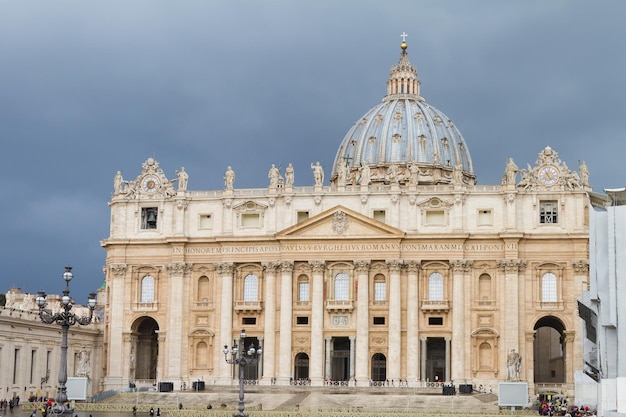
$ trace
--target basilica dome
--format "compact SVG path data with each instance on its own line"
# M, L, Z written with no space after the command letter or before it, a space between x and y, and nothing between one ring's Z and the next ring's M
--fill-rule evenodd
M476 182L469 150L460 132L448 117L441 111L428 104L420 94L420 83L416 69L408 60L407 45L404 41L401 45L401 54L398 64L392 67L387 85L387 94L380 103L371 109L353 125L342 141L335 158L330 182L336 185L359 184L363 167L367 165L367 183L430 184L448 184L461 182L470 185Z

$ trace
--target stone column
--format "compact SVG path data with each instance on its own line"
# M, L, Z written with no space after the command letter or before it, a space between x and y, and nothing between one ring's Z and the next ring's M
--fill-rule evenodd
M135 374L135 364L136 362L134 354L135 352L135 348L133 344L135 339L130 332L126 332L123 338L123 345L124 355L123 357L126 362L124 369L124 379L128 379L129 382L134 380Z
M226 345L230 347L233 343L232 334L233 310L233 281L234 263L221 263L217 265L217 272L221 279L220 310L220 347ZM220 384L229 384L232 379L232 365L225 362L220 348L216 360L220 365L218 377Z
M368 278L370 261L355 261L355 270L357 274L358 290L357 296L356 339L356 360L355 367L357 368L351 371L355 373L355 378L359 381L368 381L368 368L370 363L369 354L369 280Z
M349 379L351 380L355 379L355 339L354 335L349 337L350 347L350 356L349 360L350 372Z
M168 302L168 342L166 346L167 358L167 366L164 378L179 382L181 379L183 366L182 362L183 346L187 346L186 339L183 343L183 325L186 321L184 314L185 309L188 307L185 302L184 292L187 286L184 278L186 273L191 269L191 265L183 262L177 262L166 265L169 273L169 294L167 294Z
M419 378L420 373L419 348L418 315L419 311L418 274L420 267L420 262L416 261L410 261L405 263L408 274L407 293L407 314L406 312L407 321L406 354L407 358L406 369L406 378L408 382L412 383L416 382Z
M520 348L520 321L519 316L520 294L520 285L522 285L523 277L519 274L526 268L526 261L518 259L504 259L497 262L498 269L505 274L504 291L502 297L501 303L506 309L506 314L502 314L501 328L504 329L504 343L500 345L504 349L501 349L501 360L499 361L504 367L502 375L507 375L506 362L506 358L511 349L515 349L518 353L523 354Z
M577 363L574 359L576 358L574 350L574 343L576 332L577 331L569 330L563 332L563 350L565 354L564 360L565 382L568 387L574 387L574 378L575 370Z
M445 366L446 368L444 377L446 382L451 380L451 339L446 337L445 342Z
M262 357L263 371L261 383L265 385L270 385L273 377L277 376L276 375L275 369L276 353L276 273L277 263L273 262L268 262L263 264L265 271L265 291L264 320L263 353Z
M279 364L278 381L282 384L287 384L293 372L292 363L293 363L292 346L292 319L293 306L292 285L293 279L292 275L293 269L293 262L284 261L280 264L281 276L281 297L279 349Z
M534 388L535 384L534 377L534 342L536 333L535 329L531 331L527 331L525 335L525 346L524 355L520 358L522 359L520 376L520 380L528 382L529 390L529 397L534 398L535 393Z
M469 320L469 312L465 304L465 291L464 286L466 273L470 271L471 262L464 260L451 260L450 263L453 273L453 283L452 287L453 293L452 297L453 301L452 316L451 369L449 370L452 380L459 380L466 379L466 372L465 353L467 350L465 345L466 337L465 330L471 327Z
M111 264L108 269L107 278L106 282L110 292L110 321L109 321L111 340L123 340L123 331L125 321L123 317L125 309L125 281L126 273L128 268L126 264ZM127 388L129 381L124 379L123 360L123 347L121 343L113 343L108 348L108 371L105 379L104 384L106 390L117 390L123 388ZM50 376L49 383L54 380ZM54 368L50 365L51 373Z
M324 360L324 351L323 347L324 333L323 334L324 325L323 321L324 317L324 310L323 287L325 265L325 261L310 261L312 272L312 297L311 338L310 342L311 346L311 355L309 365L309 372L312 386L322 386L324 382L323 368Z
M388 379L396 381L401 377L401 290L400 272L402 265L402 260L387 260L386 262L389 269L389 307L388 340L387 374Z
M330 337L326 337L325 340L325 366L324 379L329 379L331 376L331 366L332 348L331 341L332 343L332 338Z
M421 341L420 362L421 373L420 378L421 381L425 381L427 373L426 369L427 349L427 338L422 338Z

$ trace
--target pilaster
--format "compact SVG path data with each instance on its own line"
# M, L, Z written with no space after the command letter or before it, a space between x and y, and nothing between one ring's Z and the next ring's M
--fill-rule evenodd
M311 355L309 365L311 384L315 386L323 386L324 378L323 372L324 368L323 319L324 321L323 288L325 265L324 261L310 261L312 272L312 307L311 330Z
M355 365L356 369L352 368L352 370L355 374L356 381L367 381L369 373L368 370L370 362L369 357L369 275L370 261L355 261L355 270L357 274L358 292L357 304L356 349L356 361Z
M293 262L284 261L280 263L281 279L281 301L279 337L279 368L278 379L279 383L287 383L293 371L292 368L293 359L292 348L292 316L293 306L292 302Z

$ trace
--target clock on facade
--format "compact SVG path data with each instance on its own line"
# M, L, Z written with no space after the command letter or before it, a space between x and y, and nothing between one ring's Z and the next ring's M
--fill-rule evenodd
M559 172L557 168L551 165L547 165L540 168L538 176L540 182L545 185L554 185L558 181L559 177Z
M157 177L153 175L148 175L143 178L142 183L142 187L145 192L149 193L153 193L157 191L160 185L160 181L159 181L158 177Z

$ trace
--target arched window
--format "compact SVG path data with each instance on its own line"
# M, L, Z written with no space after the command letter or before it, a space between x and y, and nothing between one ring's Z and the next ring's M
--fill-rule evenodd
M258 277L253 274L248 274L244 279L244 292L243 294L244 302L254 302L258 301Z
M301 302L308 302L309 300L309 282L308 277L304 276L300 276L298 280L298 301Z
M141 283L141 303L150 303L154 302L154 279L151 275L147 275L142 278Z
M377 302L386 301L386 281L384 276L379 274L374 277L374 301Z
M541 284L542 286L542 302L557 302L557 279L555 275L549 272L543 275Z
M428 287L428 295L430 301L444 301L443 277L440 273L434 272L429 276Z
M349 298L349 279L347 274L343 273L340 273L335 276L334 285L334 299L340 301L347 301Z

